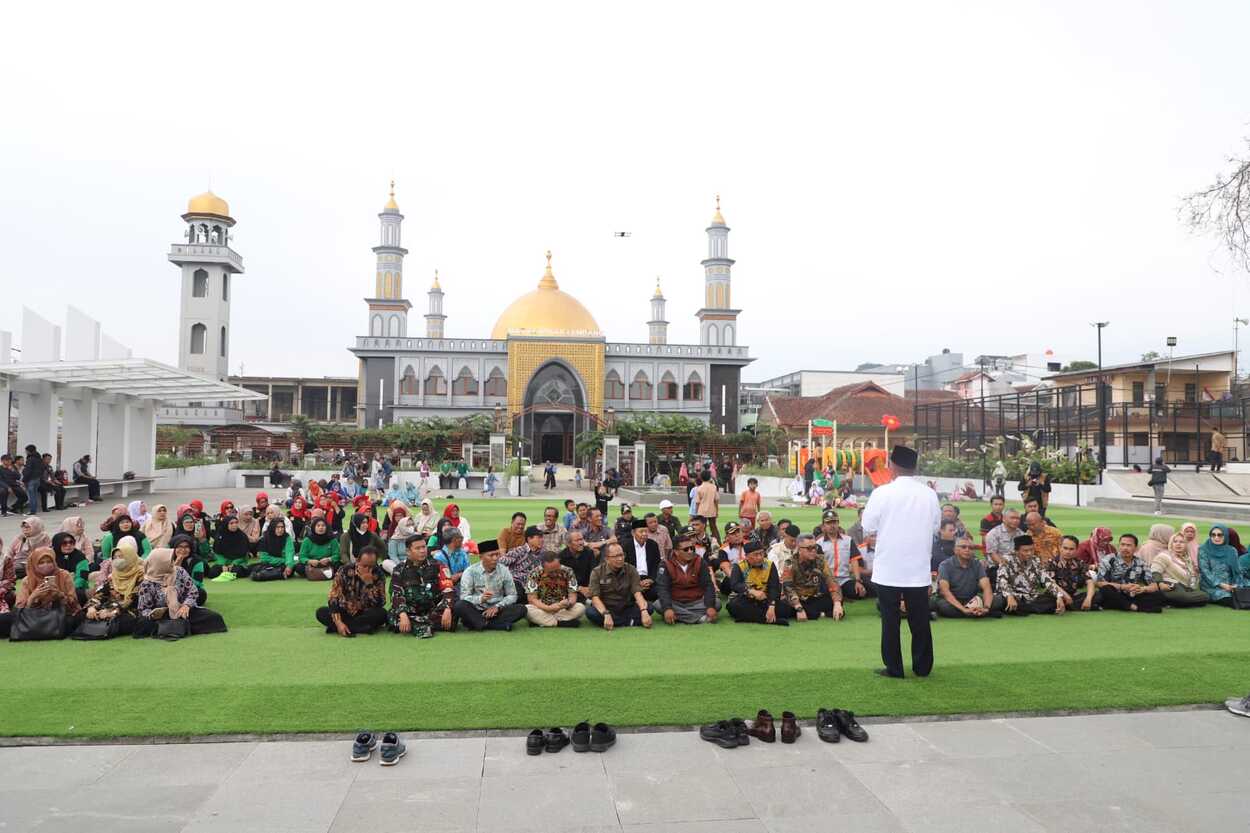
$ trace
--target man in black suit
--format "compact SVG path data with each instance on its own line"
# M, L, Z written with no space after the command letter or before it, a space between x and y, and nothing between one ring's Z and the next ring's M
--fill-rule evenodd
M660 553L658 543L649 538L646 521L642 519L635 519L632 525L631 539L623 544L626 562L638 570L644 598L651 603L657 600L656 580L660 567Z

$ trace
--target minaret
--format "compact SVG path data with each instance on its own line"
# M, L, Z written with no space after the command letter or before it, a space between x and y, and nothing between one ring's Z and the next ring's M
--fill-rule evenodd
M380 215L380 244L372 248L376 258L376 282L374 295L365 299L368 305L368 335L373 336L402 337L407 336L407 314L412 305L403 297L402 281L403 259L407 252L401 245L401 227L403 218L395 199L393 179L390 184L389 198Z
M229 247L230 230L235 224L226 201L214 194L210 190L191 198L182 219L187 223L186 242L172 244L168 259L181 267L181 302L179 344L179 368L223 381L227 378L229 358L231 275L245 272L241 257Z
M729 230L721 213L719 195L716 195L716 210L710 225L706 230L708 237L708 257L702 261L705 272L705 305L696 314L699 321L700 345L736 345L737 316L741 310L731 308L731 268L735 262L728 255L728 236Z
M669 322L665 318L665 308L666 300L661 292L659 275L657 276L655 291L651 299L651 320L647 322L649 329L649 344L667 344L667 327Z
M436 268L432 285L428 293L428 312L425 316L426 322L426 337L432 339L444 339L444 324L446 316L443 312L443 292L439 280L438 270Z

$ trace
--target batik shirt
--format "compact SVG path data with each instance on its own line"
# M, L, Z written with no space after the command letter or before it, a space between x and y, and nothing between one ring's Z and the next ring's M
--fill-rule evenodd
M1079 558L1074 558L1066 561L1060 558L1055 558L1050 560L1047 566L1047 571L1057 586L1072 596L1085 591L1088 578L1089 566Z
M415 635L423 637L431 634L429 622L431 616L441 613L453 588L446 566L433 559L428 558L418 564L406 559L396 567L391 578L391 607L387 618L391 628L398 629L401 614L408 614Z
M1041 533L1027 532L1033 538L1035 555L1044 563L1048 563L1053 559L1058 557L1062 540L1062 535L1058 529L1044 525Z
M1004 595L1013 595L1022 601L1031 601L1043 594L1058 595L1058 588L1053 578L1046 572L1041 561L1037 557L1021 558L1014 554L1003 559L997 574L998 592Z
M343 616L355 616L368 609L385 607L385 582L378 567L373 568L374 581L367 583L359 576L357 564L342 566L335 575L329 595L327 605L331 613Z
M1098 576L1099 581L1121 584L1130 584L1147 585L1153 582L1149 566L1140 558L1135 555L1131 561L1126 563L1120 555L1116 553L1103 556L1099 561Z
M543 540L542 551L559 553L566 546L567 542L568 531L564 527L557 523L553 529L548 530L546 526L540 526L539 528L543 535Z
M541 568L533 571L525 582L526 595L536 595L540 602L547 605L553 605L567 599L570 593L576 593L579 587L575 574L571 568L563 565L553 573Z
M797 556L788 561L787 567L782 571L783 592L790 604L797 609L803 601L832 591L834 601L841 601L841 591L823 558L818 557L810 561L804 561Z
M533 551L529 547L527 543L510 550L498 560L500 564L508 568L515 580L525 585L530 575L541 568L542 553Z
M1013 555L1015 551L1014 538L1026 534L1022 528L1010 529L1001 523L987 534L984 542L986 555L991 564L997 563L992 556L997 556L1000 560L1005 557Z
M138 611L141 616L150 618L152 611L168 607L167 595L164 587L155 581L145 579L138 584L136 596ZM197 606L198 592L189 574L180 567L175 569L172 581L175 592L180 604L192 608ZM177 611L169 610L167 614L171 617Z

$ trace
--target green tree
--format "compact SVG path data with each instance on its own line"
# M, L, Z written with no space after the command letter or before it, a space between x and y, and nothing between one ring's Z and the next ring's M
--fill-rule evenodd
M1077 360L1069 363L1061 368L1061 372L1068 372L1086 370L1096 370L1098 366L1096 362L1084 360Z
M1141 355L1141 361L1145 362L1156 361L1162 358L1160 354L1156 351L1149 351Z

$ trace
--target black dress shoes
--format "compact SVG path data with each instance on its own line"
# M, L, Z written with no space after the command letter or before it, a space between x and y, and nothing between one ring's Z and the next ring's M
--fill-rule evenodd
M554 727L544 733L545 747L545 751L549 753L557 753L570 744L570 740L561 727Z
M591 743L591 728L588 722L584 721L579 723L574 727L571 738L574 751L578 753L582 753L590 751Z
M830 743L838 743L841 738L841 734L839 730L835 719L831 711L824 709L819 709L817 715L817 719L816 723L818 736L822 741Z
M526 754L532 756L540 755L544 750L546 743L543 730L539 729L533 729L526 738Z
M835 709L830 712L839 731L849 739L856 742L866 742L869 738L868 733L857 722L852 712L840 709Z

